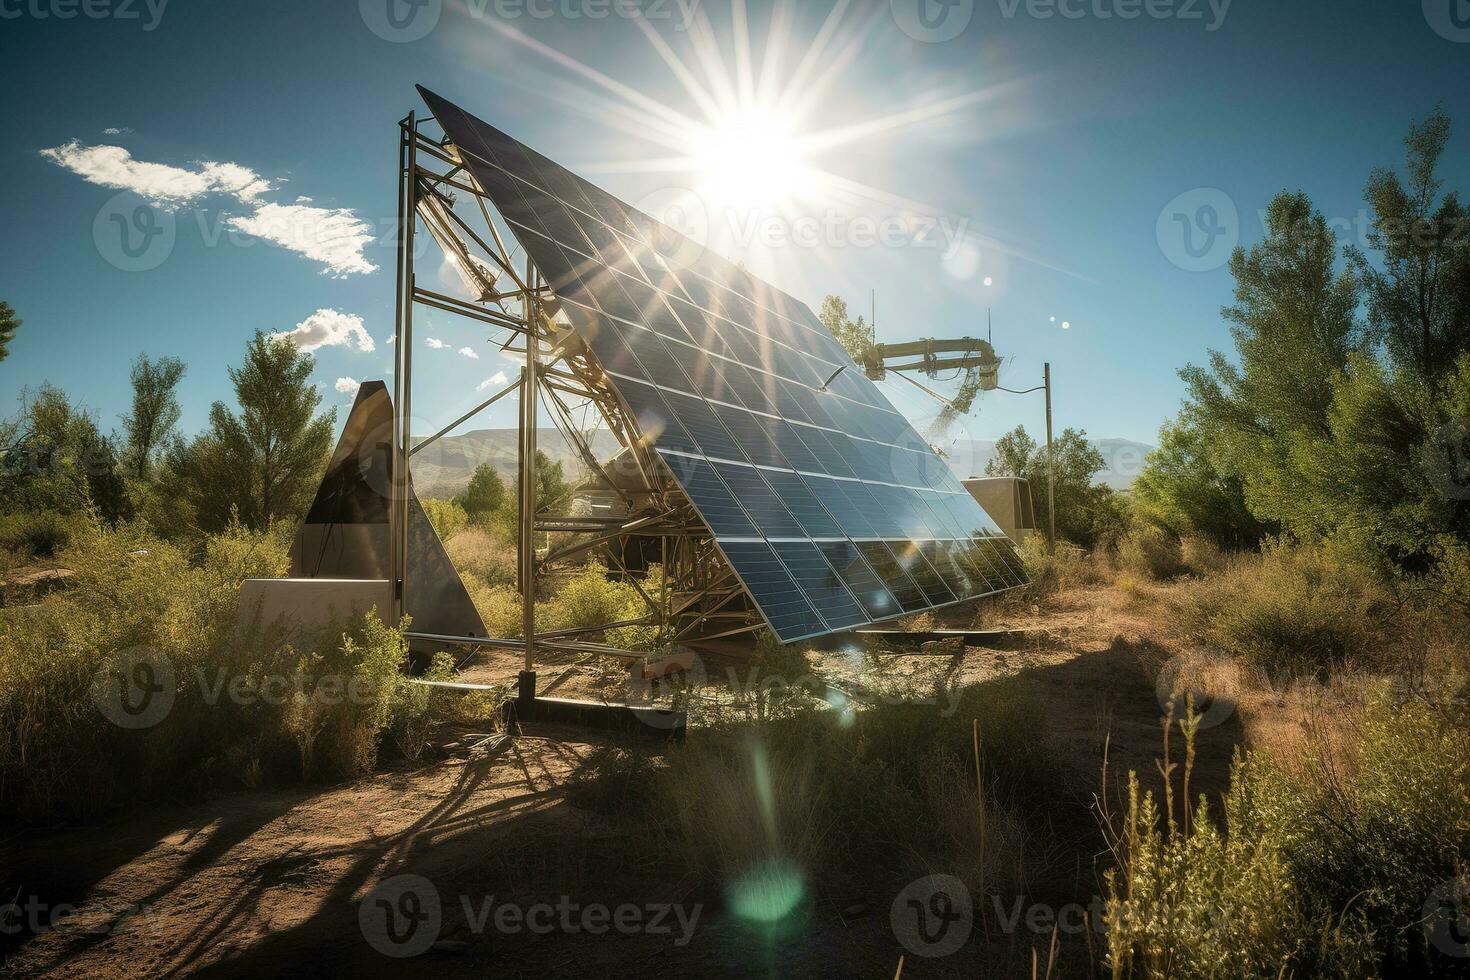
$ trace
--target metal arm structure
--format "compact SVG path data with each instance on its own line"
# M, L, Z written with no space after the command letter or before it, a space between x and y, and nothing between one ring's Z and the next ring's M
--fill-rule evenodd
M421 131L424 122L411 114L400 122L399 215L394 390L396 430L391 530L396 619L402 615L405 584L413 573L407 560L409 458L514 390L519 398L518 562L524 640L432 636L410 632L411 639L525 650L522 684L533 685L536 648L639 658L643 655L576 640L576 636L618 626L654 623L665 641L720 638L761 630L765 624L742 586L720 557L710 533L639 428L637 420L609 383L601 365L559 314L559 302L528 258L521 272L513 265L512 238L497 226L492 203L447 141L436 142ZM468 318L509 336L501 350L526 356L519 380L416 445L411 432L413 313L420 305ZM612 568L632 582L649 609L644 617L582 629L538 632L535 620L536 583L550 568L600 550ZM606 496L616 501L620 516L550 515L537 513L536 437L539 408L543 406ZM468 301L419 286L414 269L416 231L421 223L455 265L476 300ZM600 462L572 417L579 406L593 408L624 449L609 463ZM652 595L626 563L630 542L640 554L657 555L664 578ZM454 207L461 198L474 204L469 221ZM537 554L538 535L547 535L547 549Z
M862 365L867 376L874 381L882 381L887 372L920 372L932 378L941 371L974 369L978 372L982 389L991 391L996 385L1001 362L990 341L967 337L950 340L941 340L926 338L911 342L891 344L875 344L863 354Z

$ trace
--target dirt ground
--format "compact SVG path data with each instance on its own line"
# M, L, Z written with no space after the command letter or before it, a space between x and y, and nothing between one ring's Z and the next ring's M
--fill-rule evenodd
M587 855L564 847L596 818L568 801L569 779L611 742L587 730L529 726L515 737L462 730L446 733L435 759L343 785L237 792L203 802L138 810L99 823L18 831L0 844L0 886L22 906L0 936L6 971L19 976L377 976L422 971L447 976L893 976L902 948L891 931L888 909L836 903L807 909L781 934L754 935L722 907L702 906L688 926L658 908L690 899L686 883L642 881L612 847L586 868ZM980 611L985 626L1026 628L1030 635L1001 649L970 647L957 654L885 657L891 681L932 683L936 673L956 686L1020 672L1034 680L1050 708L1047 738L1060 748L1090 792L1098 788L1105 738L1114 776L1133 768L1147 779L1159 751L1161 706L1153 675L1173 644L1154 598L1111 586L1063 594L1042 612L1013 603ZM544 932L484 920L485 907L512 900L522 908L567 902L565 881L598 882L575 900L584 908L600 904L648 927L634 930L602 926L593 918ZM1242 739L1241 712L1222 713L1200 736L1195 788L1212 795L1226 788L1231 751ZM542 667L542 683L560 696L596 697L607 692L605 670L570 663ZM430 924L427 949L411 961L384 954L404 949L381 936L388 908ZM485 681L509 679L517 667L512 657L477 661L466 675ZM838 650L815 657L817 672L841 687L852 657ZM946 975L940 962L908 957L903 976ZM972 608L950 618L967 626L977 617ZM725 665L715 657L707 668L718 679ZM427 899L417 882L436 883Z

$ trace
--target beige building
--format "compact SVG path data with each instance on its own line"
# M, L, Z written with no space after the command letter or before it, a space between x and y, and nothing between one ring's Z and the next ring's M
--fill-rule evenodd
M1005 476L966 479L963 484L969 492L1006 535L1019 547L1036 529L1033 501L1028 481L1024 478Z

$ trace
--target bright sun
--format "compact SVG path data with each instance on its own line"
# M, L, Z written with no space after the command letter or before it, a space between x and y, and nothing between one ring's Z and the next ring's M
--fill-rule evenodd
M696 142L694 154L698 169L705 177L702 191L715 202L731 207L754 210L778 207L802 193L811 177L792 121L773 113L759 110L747 110L730 115L702 132Z

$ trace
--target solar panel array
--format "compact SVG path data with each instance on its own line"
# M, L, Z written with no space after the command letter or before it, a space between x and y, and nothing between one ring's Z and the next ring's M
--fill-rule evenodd
M935 453L864 375L806 305L691 241L441 98L419 87L440 126L556 295L572 327L593 351L627 408L713 533L716 542L774 632L785 642L854 627L1013 588L1026 580L1011 544Z

